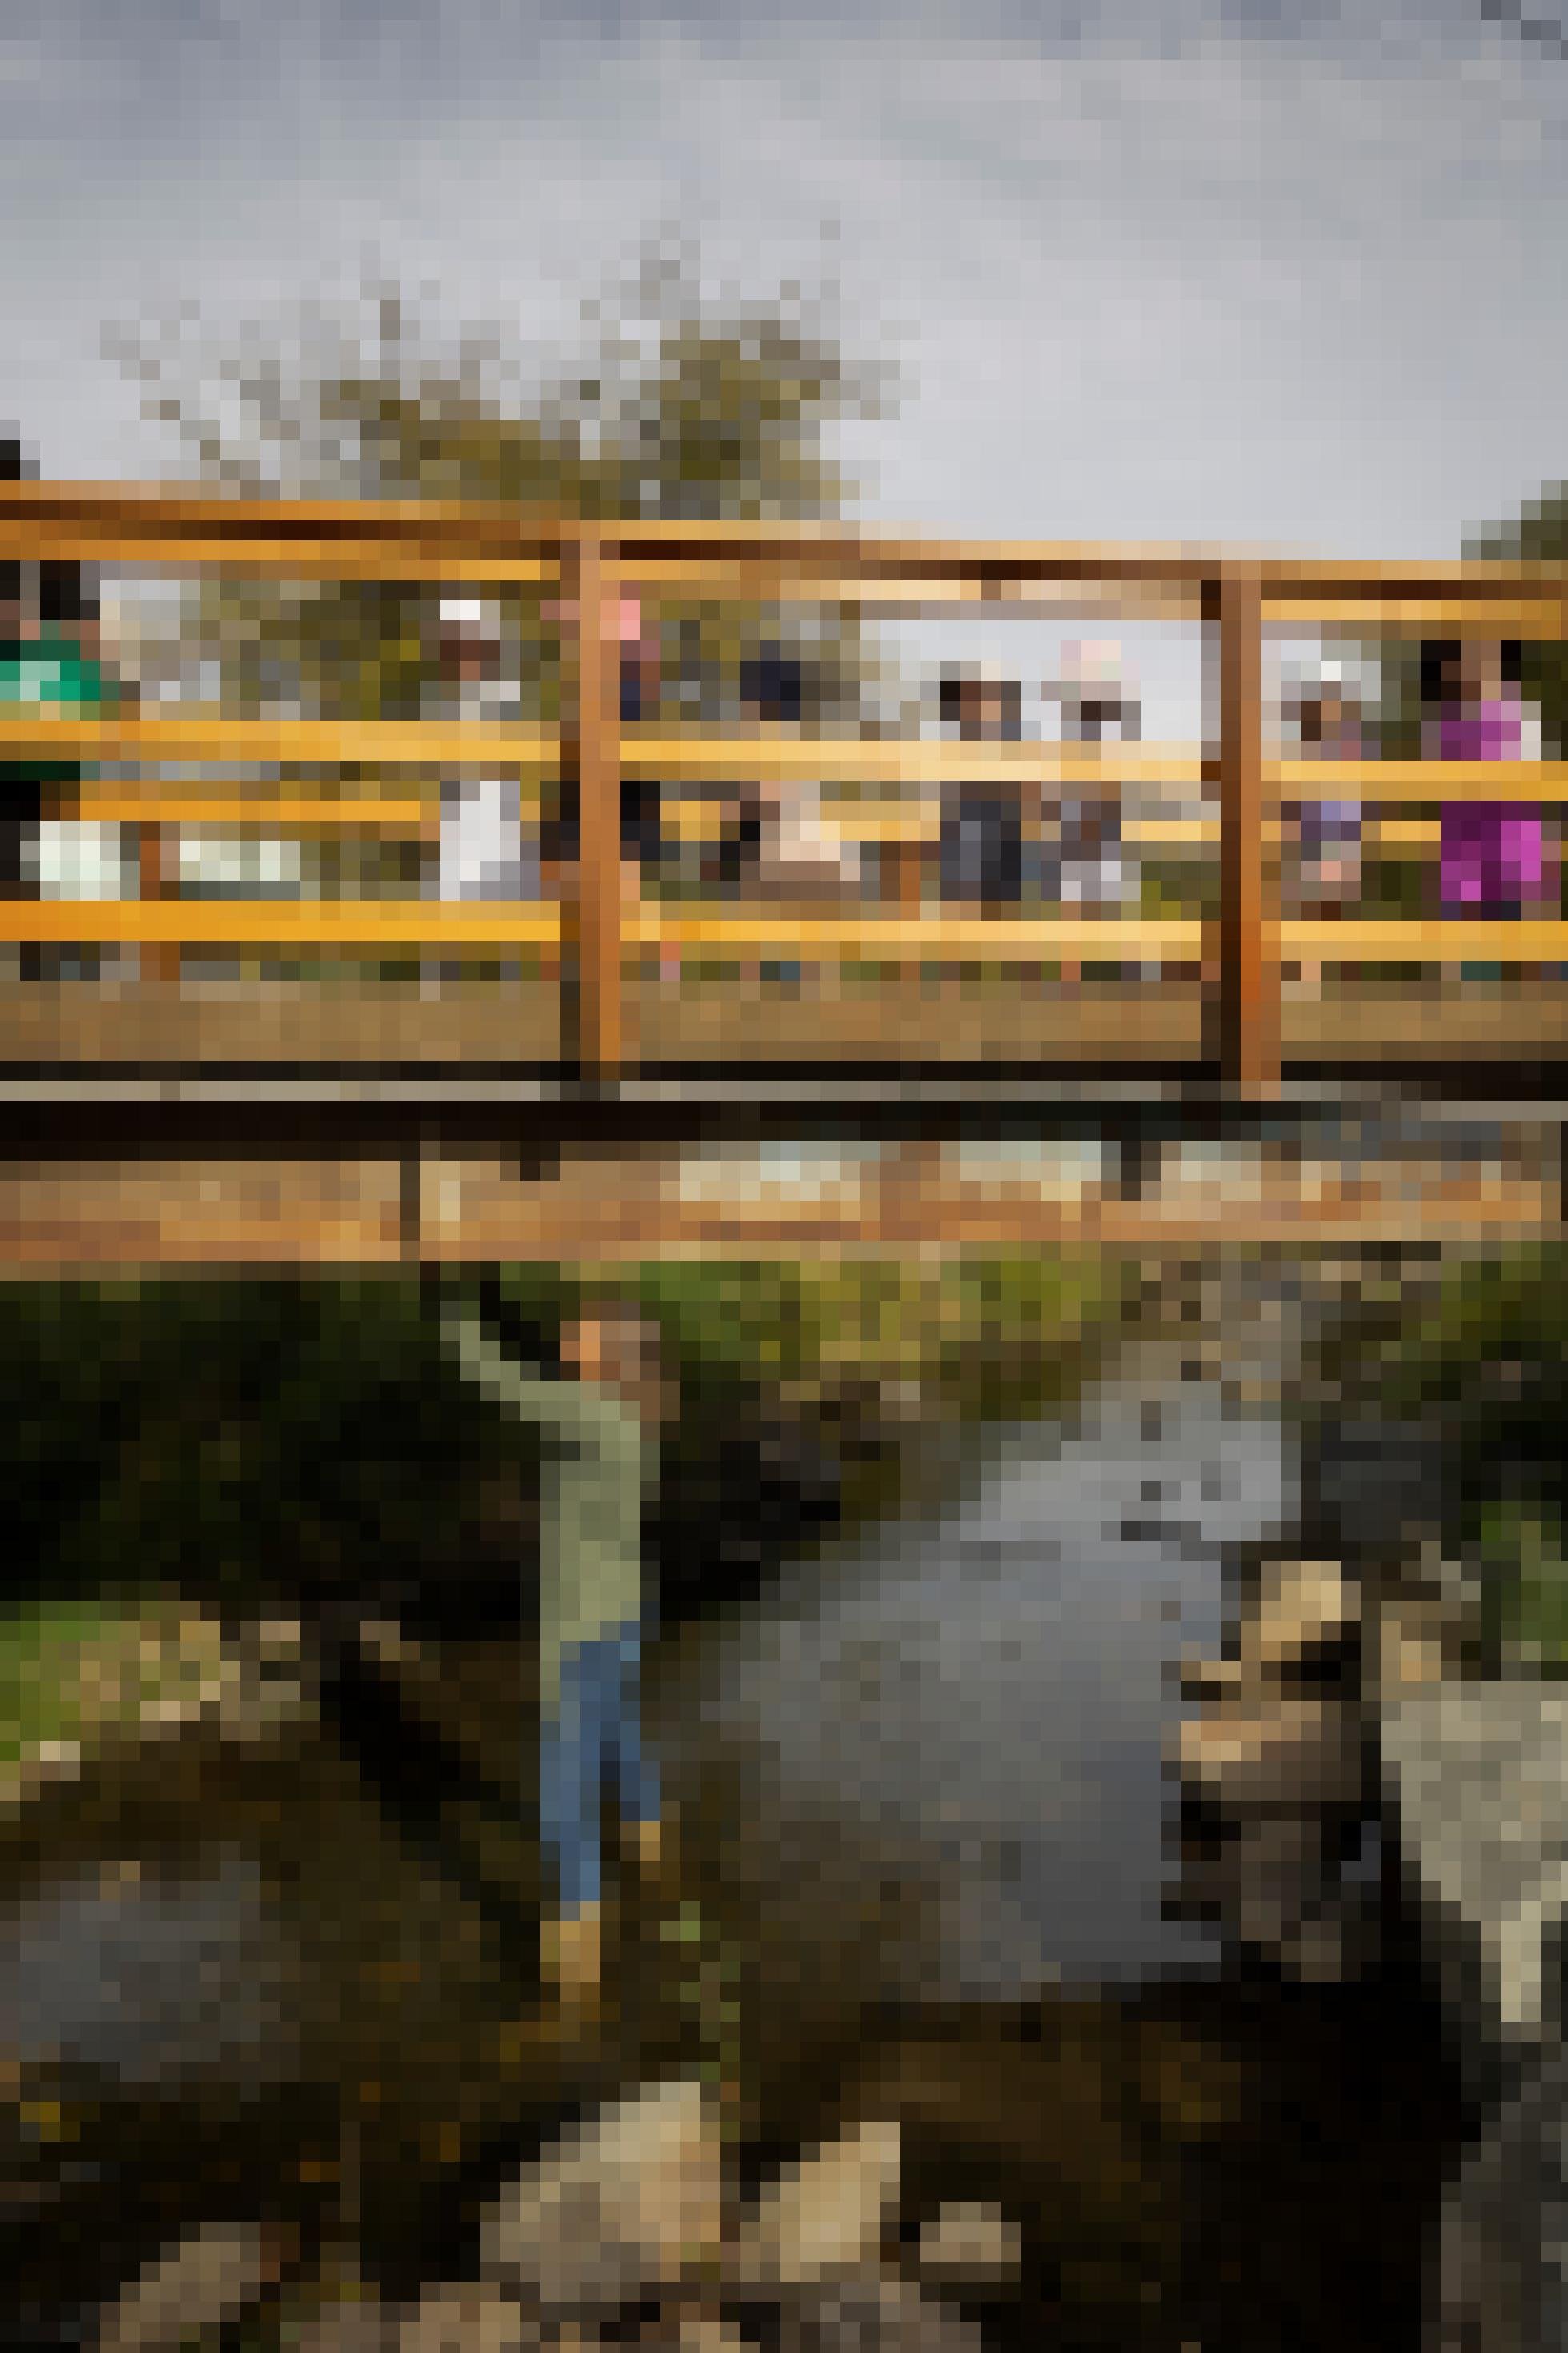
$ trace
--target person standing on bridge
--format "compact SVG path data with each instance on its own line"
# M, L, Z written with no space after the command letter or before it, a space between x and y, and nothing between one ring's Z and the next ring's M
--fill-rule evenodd
M1023 815L1018 784L1001 780L984 783L960 783L946 796L940 834L939 862L943 899L980 912L997 913L1021 904L1023 890ZM1021 736L1021 681L981 670L950 669L941 680L940 718L966 744L1017 742Z
M100 662L98 607L74 563L0 565L0 703L24 707L30 714L100 716L110 704L126 705L134 698L106 673ZM79 765L30 759L0 762L0 899L36 900L40 896L39 850L47 790L80 782ZM14 439L0 442L0 480L21 480L25 472L22 445ZM22 944L17 972L24 980L42 977L45 959L37 944Z
M739 893L763 907L809 908L825 912L854 905L859 899L859 853L828 832L822 821L818 782L767 777L742 790L729 874ZM802 724L808 699L808 674L802 658L771 644L750 657L742 666L742 704L748 720L794 730ZM752 987L760 979L798 990L805 976L802 960L746 961L742 967L742 985Z
M647 615L639 596L626 595L616 600L613 623L616 636L619 724L624 728L654 721L658 715L663 679L662 649L657 623ZM637 773L623 773L620 784L620 849L622 898L630 908L640 903L646 884L662 874L667 849L663 828L663 794L659 781ZM550 861L558 878L572 883L580 856L580 814L570 797L550 828ZM544 620L571 633L580 618L575 603L551 602L544 607Z
M1541 756L1541 723L1521 696L1521 649L1518 641L1426 641L1421 650L1422 752L1425 758L1463 762L1539 760ZM1548 912L1549 893L1543 819L1540 805L1456 799L1441 805L1438 902L1444 918L1510 921ZM1462 965L1461 977L1494 977L1499 965Z
M1112 914L1136 909L1140 889L1136 862L1125 847L1120 785L1101 776L1098 788L1086 777L1081 791L1058 795L1056 896L1064 913ZM1064 643L1058 675L1044 681L1044 695L1059 705L1062 742L1081 744L1137 742L1141 732L1141 700L1126 671L1121 645L1115 640ZM1147 968L1113 966L1115 976L1158 980L1160 965L1152 962ZM1076 986L1082 973L1079 960L1064 960L1060 968L1063 984Z
M1286 897L1289 910L1310 921L1332 921L1359 900L1363 885L1363 809L1360 799L1301 801L1295 815L1298 851L1294 888ZM1346 689L1342 664L1329 660L1300 681L1286 707L1294 723L1301 758L1359 764L1368 753L1360 702ZM1300 967L1302 986L1310 997L1321 994L1321 959L1303 958Z
M542 1841L555 1874L559 1913L543 1937L543 1972L568 2008L593 2009L602 1973L603 1873L599 1816L606 1788L614 1785L639 1866L651 1877L663 1867L664 1843L658 1777L641 1732L638 1671L653 1619L643 1559L643 1509L658 1472L658 1434L674 1408L658 1326L635 1303L614 1298L588 1302L562 1327L559 1378L518 1360L504 1345L509 1319L495 1287L486 1286L477 1307L448 1301L443 1311L444 1335L463 1373L504 1410L540 1433L545 1442L540 1540L540 1808Z
M515 773L505 776L448 778L442 786L437 894L443 902L538 900L542 889L536 836L525 848L519 778ZM505 679L502 628L499 615L479 599L443 599L439 617L438 715L461 725L497 726L520 716L520 686ZM461 966L447 958L435 967L439 978L456 978Z
M942 902L984 917L1020 912L1024 896L1025 793L1028 793L1031 814L1040 809L1038 787L1005 776L989 782L963 780L943 793L937 859ZM986 667L953 666L942 671L938 709L944 731L951 726L964 744L1017 743L1022 737L1022 681ZM1017 967L1018 981L1041 978L1039 965Z

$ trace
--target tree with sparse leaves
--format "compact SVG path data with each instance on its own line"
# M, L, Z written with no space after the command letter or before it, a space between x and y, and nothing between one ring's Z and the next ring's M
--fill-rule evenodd
M850 487L827 442L839 421L881 414L882 375L850 361L832 332L812 330L797 289L785 286L773 301L711 303L693 266L672 266L655 249L607 303L588 306L601 323L588 361L525 390L521 364L497 335L468 329L449 347L395 290L374 297L368 330L347 315L317 322L292 360L247 336L229 348L193 350L188 333L142 331L120 340L121 362L144 384L146 414L174 430L188 478L245 494L492 501L577 517L718 521L814 521L840 513ZM437 663L435 590L403 583L221 582L196 588L186 627L217 666L226 705L243 712L290 708L323 719L415 717ZM668 663L689 686L681 710L709 716L751 640L793 641L807 653L818 708L857 710L870 652L847 621L815 644L800 613L724 610L667 601L657 617ZM524 715L550 724L560 713L563 646L542 590L499 593L521 647Z

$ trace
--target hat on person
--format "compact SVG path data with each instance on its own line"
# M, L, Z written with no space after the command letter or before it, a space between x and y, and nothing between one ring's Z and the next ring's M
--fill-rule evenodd
M1281 681L1286 702L1309 702L1327 693L1346 694L1358 686L1353 664L1342 659L1313 656L1293 661L1285 668Z
M501 633L500 617L495 609L479 599L444 598L440 605L440 620L443 629L499 639Z
M1126 698L1129 683L1121 642L1110 640L1068 641L1061 647L1059 675L1042 683L1047 697L1064 700Z

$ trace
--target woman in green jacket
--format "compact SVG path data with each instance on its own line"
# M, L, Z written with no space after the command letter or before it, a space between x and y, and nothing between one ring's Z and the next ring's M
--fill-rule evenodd
M639 1698L640 1657L652 1614L645 1581L642 1534L643 1506L657 1476L658 1433L671 1409L658 1327L633 1303L611 1300L585 1306L562 1331L562 1377L551 1377L508 1354L492 1322L458 1302L444 1311L446 1337L462 1370L484 1393L545 1439L540 1538L541 1834L556 1875L560 1918L545 1937L544 1967L565 2000L590 2005L597 1992L602 1958L601 1803L612 1784L644 1870L660 1869L662 1836L659 1783L642 1737Z

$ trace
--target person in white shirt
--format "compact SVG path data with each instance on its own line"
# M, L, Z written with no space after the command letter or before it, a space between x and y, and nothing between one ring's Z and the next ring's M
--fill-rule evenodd
M472 901L536 901L543 894L537 829L522 827L520 779L515 773L507 776L450 778L442 782L436 895L444 902ZM477 599L445 599L440 607L440 665L436 704L437 716L461 725L494 726L520 717L520 686L504 675L503 636L499 615ZM436 977L456 977L458 966L446 959L436 967ZM510 959L502 970L512 977L519 967Z
M1061 796L1058 806L1059 848L1057 867L1057 895L1064 912L1116 911L1137 905L1137 864L1123 846L1120 794L1103 790ZM1139 699L1124 674L1121 646L1110 640L1063 646L1061 675L1044 682L1044 695L1060 706L1062 741L1083 744L1139 740L1141 714ZM1077 983L1081 965L1075 960L1061 964L1063 982ZM1158 978L1160 967L1156 964L1142 971L1144 978Z
M518 776L452 779L443 783L437 895L444 901L533 899L541 894L537 842L524 842ZM476 600L444 600L441 609L440 715L462 725L497 725L520 717L519 688L502 675L502 637L499 617Z
M859 852L822 823L819 783L773 779L748 786L737 798L731 863L724 871L731 889L763 904L847 907L858 902L861 884ZM799 724L806 697L804 665L798 658L770 646L743 663L742 687L747 714L766 724ZM749 986L763 978L798 987L805 974L800 960L749 960L742 967L742 981Z

